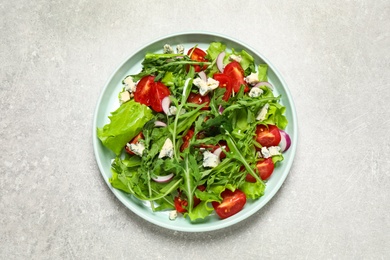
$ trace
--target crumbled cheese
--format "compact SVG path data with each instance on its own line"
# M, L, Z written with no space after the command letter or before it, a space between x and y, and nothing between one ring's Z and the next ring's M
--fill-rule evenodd
M178 54L184 54L184 46L182 45L177 45L176 48Z
M123 83L125 86L125 90L130 92L131 93L135 92L136 90L136 85L131 76L127 76L123 81Z
M167 116L168 114L168 116L172 116L177 114L177 107L175 106L170 106L168 112ZM186 113L186 110L182 108L180 112L180 115L182 115Z
M220 162L219 156L218 156L214 154L209 151L205 151L203 154L203 167L208 167L213 168L217 166Z
M257 73L253 73L253 71L250 75L245 78L245 80L248 84L253 85L254 85L260 82L258 76L258 74Z
M263 147L262 146L261 151L263 158L267 158L271 157L271 155L267 147Z
M253 87L253 89L252 87L248 95L251 97L259 97L263 92L263 90L257 87Z
M121 92L120 95L120 102L123 103L124 103L130 100L131 98L131 94L127 91L123 91L125 92Z
M177 211L175 210L171 211L169 213L169 219L171 220L175 220L177 217Z
M232 60L236 61L240 63L242 60L242 59L241 55L238 55L238 56L234 54L231 54L229 57L230 60Z
M138 142L135 144L129 144L128 142L127 146L130 150L131 151L135 154L139 156L142 156L144 149L145 151L145 147L142 143Z
M199 92L201 96L205 96L206 95L211 91L219 87L219 81L212 79L214 78L209 78L208 77L207 82L203 80L200 78L195 78L193 82L193 84L199 88Z
M170 157L171 159L173 156L173 144L170 138L167 138L165 141L163 146L159 154L158 158Z
M166 54L170 54L174 52L172 47L168 44L165 44L163 48L163 53Z
M257 117L256 116L256 120L263 121L265 118L268 111L269 105L267 102L262 108L259 113Z
M262 147L261 149L261 153L263 158L268 158L274 156L279 155L281 154L280 150L282 149L278 146L273 146L269 147Z

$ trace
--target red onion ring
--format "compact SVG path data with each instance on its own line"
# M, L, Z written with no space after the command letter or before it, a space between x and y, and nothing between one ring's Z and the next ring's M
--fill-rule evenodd
M225 56L225 52L221 52L217 57L216 62L217 67L221 73L222 71L223 73L224 67L223 61Z
M174 176L174 174L172 173L170 174L169 174L165 176L160 176L152 177L152 179L156 182L160 183L164 183L170 181Z
M268 82L262 81L264 82L261 82L257 83L254 87L266 86L272 90L274 89L273 85Z
M207 76L205 72L204 71L200 71L198 74L201 79L206 82L207 82Z
M165 114L169 115L169 108L171 101L169 97L170 96L167 96L163 98L161 102L162 108Z
M284 131L283 130L279 130L281 136L281 140L279 144L280 148L281 148L281 152L285 152L286 151L290 148L291 144L291 139L289 135Z
M155 126L158 127L166 127L167 125L167 124L161 121L155 121Z

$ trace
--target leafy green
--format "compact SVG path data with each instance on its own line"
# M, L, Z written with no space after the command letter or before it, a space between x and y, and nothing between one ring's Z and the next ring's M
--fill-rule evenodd
M121 153L125 145L140 132L145 123L150 120L153 116L152 111L146 106L131 100L121 105L116 111L112 112L109 118L111 122L107 124L102 128L97 128L97 135L103 144L105 146L111 150L117 155Z

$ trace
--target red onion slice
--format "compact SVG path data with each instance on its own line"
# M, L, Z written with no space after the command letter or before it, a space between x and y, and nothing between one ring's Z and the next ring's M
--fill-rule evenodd
M167 96L163 98L161 102L162 102L162 108L164 112L164 113L168 115L169 113L169 108L171 101L169 97L170 96Z
M218 109L218 112L221 116L224 110L224 109L221 104Z
M223 73L224 67L223 61L225 56L225 52L221 52L217 57L216 62L217 67L221 73L222 71Z
M207 82L207 77L205 72L204 71L200 71L198 74L201 79L206 82Z
M291 139L289 135L284 131L283 130L279 130L281 136L281 140L279 144L280 148L281 148L281 152L285 152L286 151L290 148L291 144Z
M261 82L257 83L254 87L266 86L272 90L274 89L273 85L268 82L262 81L264 82Z
M164 183L170 181L174 176L174 174L172 173L170 174L169 174L165 176L160 176L152 177L152 179L156 182L160 183Z
M212 153L218 157L220 157L222 151L221 147L218 148Z
M155 121L155 126L158 127L166 127L167 125L167 124L161 121Z

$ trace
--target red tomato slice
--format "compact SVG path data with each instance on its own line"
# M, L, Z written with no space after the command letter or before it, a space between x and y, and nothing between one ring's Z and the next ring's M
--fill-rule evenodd
M257 163L256 167L259 173L261 179L264 180L268 179L270 177L274 170L274 164L271 158L267 158ZM256 180L252 175L248 174L245 179L249 182L256 182Z
M137 103L138 102L147 106L151 106L151 105L154 100L154 76L145 76L138 82L136 90L134 94L134 99Z
M230 98L232 91L232 81L231 77L225 74L221 73L215 73L213 76L214 79L218 81L219 81L219 87L226 88L226 92L224 93L223 100L226 101Z
M193 129L189 129L186 134L182 139L183 139L183 143L180 148L181 153L182 152L187 148L188 148L190 141L190 140L193 136L194 135L194 131Z
M142 78L137 85L136 90L134 94L134 101L138 102L147 106L151 106L154 111L159 112L163 111L161 103L163 98L170 95L170 91L163 83L154 81L155 77L150 75Z
M268 125L268 127L264 125L258 125L256 131L256 141L265 147L276 146L280 143L281 139L281 136L278 128L274 125Z
M140 140L138 139L143 139L144 137L142 132L141 132L133 138L130 142L127 143L131 144L135 144ZM125 151L130 154L133 155L135 154L130 150L128 146L126 144L125 149Z
M195 61L202 62L209 62L207 61L209 60L205 59L206 53L202 50L198 48L192 48L188 51L187 55L190 55L191 54L190 59ZM195 70L195 72L199 72L203 70L207 69L207 65L205 65L202 67L198 65L193 65ZM192 52L192 54L190 53Z
M221 193L223 200L221 203L216 202L212 202L212 204L218 216L222 219L224 219L229 217L241 211L244 206L246 202L246 195L241 191L237 189L233 192L227 189Z
M163 111L162 104L162 100L166 97L170 95L170 92L168 88L161 82L155 82L154 89L155 87L155 97L151 104L152 109L157 112L161 112ZM138 89L138 84L137 87Z
M200 94L190 93L189 98L188 96L187 102L195 104L202 104L206 103L206 105L200 110L208 110L209 108L210 99L209 95L201 96Z
M184 208L188 206L188 204L187 200L181 198L181 192L179 192L179 195L174 198L174 202L175 208L178 212L183 213L187 212L187 210L188 209ZM196 207L201 201L200 199L195 196L194 197L194 203L193 207ZM205 186L201 185L196 188L200 190L200 191L204 191L206 188Z
M249 91L247 84L244 79L244 71L240 64L236 61L233 61L226 65L226 67L224 69L223 73L231 77L232 81L232 89L237 93L240 89L241 85L243 85L245 86L244 90L245 92Z

